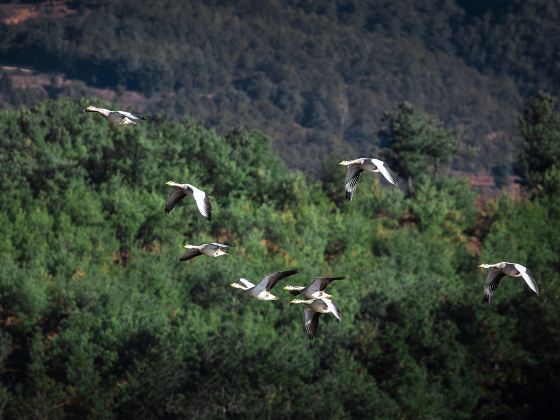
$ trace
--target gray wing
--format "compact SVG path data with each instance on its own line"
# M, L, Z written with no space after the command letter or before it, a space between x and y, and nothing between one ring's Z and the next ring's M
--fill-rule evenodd
M505 275L501 270L497 269L490 269L488 273L485 281L484 290L484 296L483 301L486 303L490 302L494 292L497 288L501 280Z
M255 288L254 290L259 292L263 290L269 291L275 286L277 282L286 277L296 274L300 270L296 269L292 269L292 270L276 272L267 274Z
M360 175L364 171L359 166L355 165L349 165L346 168L345 186L346 196L346 200L352 200L353 194L356 190Z
M182 256L177 259L180 261L186 261L194 258L203 254L200 252L202 251L195 249L189 251Z
M309 338L314 339L317 335L319 318L320 314L308 308L304 308L304 322L305 328Z
M323 291L332 281L337 280L345 279L347 277L343 276L338 276L340 277L319 277L314 279L310 286L308 286L306 291L312 294L318 291Z
M178 203L186 196L186 194L183 189L177 187L173 187L172 191L169 194L166 201L165 206L165 213L169 213L175 206Z

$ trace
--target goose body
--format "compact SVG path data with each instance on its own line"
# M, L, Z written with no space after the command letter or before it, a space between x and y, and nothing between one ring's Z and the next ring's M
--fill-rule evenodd
M333 297L324 291L325 289L332 281L345 279L345 276L341 276L337 277L319 277L315 278L313 282L307 287L301 286L296 286L288 285L283 288L288 291L293 295L296 296L300 295L307 299L316 299L325 298L329 299Z
M255 285L248 280L243 278L239 279L242 284L236 283L231 283L230 286L241 289L253 297L260 300L278 300L278 298L270 293L270 290L282 279L297 273L299 269L291 269L293 270L275 272L268 274L256 285Z
M132 124L134 125L146 119L144 117L138 116L126 111L114 111L102 108L91 106L86 107L83 112L96 112L102 116L113 125L127 125Z
M538 295L539 291L538 285L528 272L527 268L520 264L507 262L501 262L494 264L482 264L478 266L481 268L488 269L484 287L484 297L483 301L487 303L492 299L494 292L497 288L502 278L506 276L511 277L522 277L531 290Z
M304 313L304 325L309 338L312 339L316 337L318 333L318 323L320 314L332 313L340 322L341 320L341 314L339 309L336 305L334 301L324 298L319 299L310 299L306 300L294 299L289 303L296 304L305 304Z
M190 184L179 184L169 180L166 184L173 188L167 198L165 205L165 213L169 213L176 205L178 203L187 196L192 196L194 199L201 215L211 221L211 216L212 208L208 194Z
M379 171L387 181L396 187L398 186L396 177L383 161L373 158L360 158L349 161L342 161L338 164L346 166L345 188L347 200L351 200L356 189L361 173L365 171L374 173Z
M228 245L216 243L209 243L211 244L193 245L188 245L183 246L189 250L182 256L177 259L180 261L186 261L192 259L201 255L206 255L210 257L218 257L224 255L230 255L223 250L228 248L233 245Z

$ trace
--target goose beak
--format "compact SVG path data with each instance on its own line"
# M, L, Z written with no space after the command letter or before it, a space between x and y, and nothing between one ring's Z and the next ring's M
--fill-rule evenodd
M286 286L282 288L284 289L282 290L288 290L289 291L290 290L290 286Z
M166 185L171 185L172 183L172 181L168 181L167 180Z
M337 164L341 165L345 165L346 161L342 161Z

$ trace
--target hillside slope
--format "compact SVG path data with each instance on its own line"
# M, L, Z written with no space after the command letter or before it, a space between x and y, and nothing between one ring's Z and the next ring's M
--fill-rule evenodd
M513 27L522 33L533 30L535 46L545 51L558 34L551 27L552 18L532 13L519 2L513 2L507 11L501 2L491 2L487 9L466 10L460 2L404 2L398 5L383 0L322 2L276 0L235 2L217 1L162 2L161 7L152 7L151 2L112 1L70 4L65 14L44 14L20 23L0 26L3 42L0 48L0 60L7 64L28 66L41 73L59 73L93 87L115 90L117 103L126 91L135 91L147 98L135 107L148 112L164 111L178 116L190 114L208 126L223 130L238 126L257 128L271 136L275 149L290 166L316 171L330 154L369 154L378 145L383 113L394 108L400 101L408 101L463 132L463 143L484 150L477 159L458 157L455 169L470 170L491 169L496 153L506 162L513 162L517 148L517 114L523 95L539 87L550 88L557 82L550 67L535 53L527 54L527 37L512 37L501 27ZM47 89L40 97L78 96L89 90ZM5 87L3 103L9 104L14 93ZM550 28L550 44L538 28ZM524 12L524 18L509 15L518 9ZM551 17L558 7L547 5ZM22 102L33 103L32 95Z

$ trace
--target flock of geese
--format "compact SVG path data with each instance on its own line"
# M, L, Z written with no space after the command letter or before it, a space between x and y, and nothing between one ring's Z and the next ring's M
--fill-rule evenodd
M325 292L326 287L336 280L344 280L345 276L336 277L316 277L309 286L296 286L288 285L283 288L294 296L299 296L306 299L291 299L290 304L304 304L304 327L310 339L316 338L318 331L318 323L320 314L330 313L341 322L341 313L331 295ZM500 262L495 264L480 264L479 268L488 269L484 287L484 294L483 301L487 303L491 300L495 291L503 277L521 277L533 292L539 295L539 288L525 266L517 263ZM389 183L398 188L397 178L382 160L372 158L361 158L338 163L346 167L345 185L346 199L351 201L356 190L360 176L363 172L380 173ZM212 208L209 195L202 190L190 184L182 184L169 181L165 184L172 188L166 200L164 209L165 213L171 212L179 202L188 196L193 198L200 213L206 220L211 220ZM270 292L280 280L298 273L298 269L275 272L265 275L257 285L244 278L240 278L239 282L230 283L231 287L242 289L245 293L259 300L278 300L279 298ZM187 261L202 255L213 257L229 255L226 251L231 245L215 243L192 245L188 244L184 246L188 251L177 260L181 261ZM89 106L82 111L98 113L113 125L136 125L146 118L123 111L114 111L93 106Z

